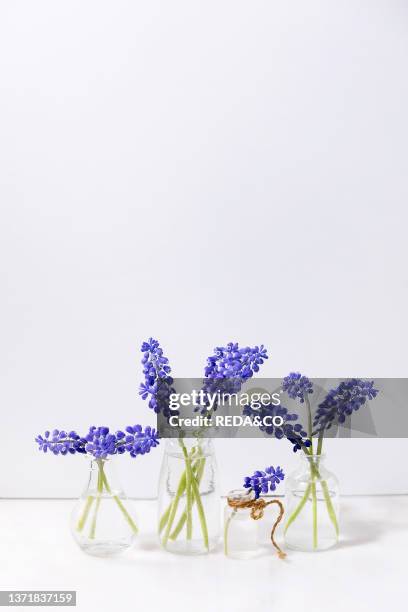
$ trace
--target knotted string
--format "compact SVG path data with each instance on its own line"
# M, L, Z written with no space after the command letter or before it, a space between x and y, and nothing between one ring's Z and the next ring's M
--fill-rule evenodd
M264 510L268 505L275 504L279 506L280 511L271 531L271 540L272 544L276 549L280 559L284 559L286 555L277 544L274 538L275 531L278 525L281 521L284 513L284 509L283 505L279 500L275 499L266 502L263 498L248 500L229 498L227 500L229 506L236 510L239 509L250 508L251 510L250 516L254 520L262 519L264 515Z

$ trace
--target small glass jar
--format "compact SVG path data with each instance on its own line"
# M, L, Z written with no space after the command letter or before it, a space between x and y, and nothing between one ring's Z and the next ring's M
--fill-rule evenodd
M138 531L135 513L132 506L127 499L117 477L113 458L107 459L90 459L90 470L86 487L73 510L71 518L71 532L79 547L86 553L97 556L109 556L117 554L127 549L133 545Z
M258 521L253 519L251 515L251 507L238 507L254 500L254 494L245 489L239 489L230 491L227 497L227 504L224 511L224 553L229 557L239 559L250 559L259 555L261 550L259 545L258 534Z
M337 477L324 466L324 455L307 455L299 453L301 460L296 471L289 475L286 481L286 507L285 542L287 547L297 550L314 552L327 549L337 544L339 533L339 487Z
M164 549L170 552L193 555L207 553L216 547L219 540L221 528L221 514L217 464L211 439L180 439L167 439L159 483L159 522L158 527L160 543Z

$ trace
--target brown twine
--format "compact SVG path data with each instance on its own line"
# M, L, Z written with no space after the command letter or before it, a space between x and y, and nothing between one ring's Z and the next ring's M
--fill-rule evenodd
M229 506L235 509L251 508L251 518L254 520L260 520L264 515L264 510L268 505L277 504L280 510L279 515L273 526L271 533L271 540L272 544L277 550L279 558L283 560L286 556L286 553L281 550L274 538L275 531L278 525L281 521L284 513L284 508L282 503L276 499L271 500L267 502L262 498L245 501L245 500L227 498L227 501Z

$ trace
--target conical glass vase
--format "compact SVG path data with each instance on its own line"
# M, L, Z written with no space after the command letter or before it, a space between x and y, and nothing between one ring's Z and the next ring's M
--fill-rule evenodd
M118 480L113 458L107 459L90 459L90 470L86 486L73 510L71 518L71 532L79 547L86 553L97 556L108 556L115 555L131 547L134 542L138 531L136 515L132 506L126 497Z

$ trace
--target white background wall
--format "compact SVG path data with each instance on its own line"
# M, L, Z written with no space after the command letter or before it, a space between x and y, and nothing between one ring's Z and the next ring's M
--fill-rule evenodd
M407 266L408 8L404 0L214 1L31 1L3 0L0 6L0 251L1 283L0 354L1 496L76 496L83 483L85 469L82 458L56 458L39 454L33 442L34 434L54 426L83 429L91 423L121 425L154 420L137 393L140 378L139 345L150 334L160 339L178 376L199 376L212 346L235 339L245 344L266 343L272 355L262 375L279 376L297 368L312 376L407 376ZM345 493L407 492L406 440L392 441L331 441L328 451ZM217 447L224 489L238 486L244 473L275 462L291 469L296 458L282 441L219 441ZM162 449L141 460L123 459L124 479L131 494L154 497Z

